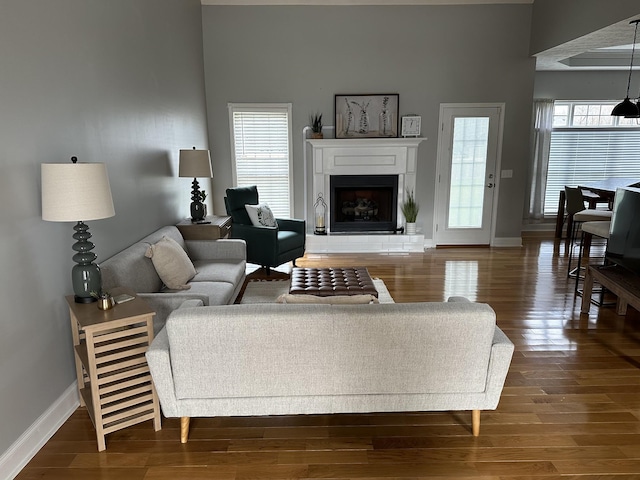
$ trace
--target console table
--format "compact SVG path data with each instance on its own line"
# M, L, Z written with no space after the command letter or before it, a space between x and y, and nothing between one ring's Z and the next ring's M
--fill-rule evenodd
M602 266L589 265L586 270L581 308L581 313L589 313L593 285L594 281L597 281L611 292L617 296L616 311L617 315L625 315L629 304L640 312L640 277L617 265L600 265Z
M69 306L78 386L81 406L86 406L96 430L98 452L106 449L105 435L123 428L152 419L155 431L161 430L161 421L159 403L146 360L145 354L153 338L153 318L155 313L146 302L127 289L117 288L109 292L114 296L124 293L134 296L133 300L119 304L109 310L99 310L96 303L84 304L76 303L72 295L65 297Z
M229 235L231 228L231 217L225 216L210 215L205 218L205 222L211 223L193 223L190 219L186 219L180 222L176 225L185 240L215 240L225 238Z

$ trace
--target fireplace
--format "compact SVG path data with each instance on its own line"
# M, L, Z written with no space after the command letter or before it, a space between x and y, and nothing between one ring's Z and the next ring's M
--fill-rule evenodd
M398 181L398 175L330 175L330 231L335 233L344 232L395 232L397 227Z

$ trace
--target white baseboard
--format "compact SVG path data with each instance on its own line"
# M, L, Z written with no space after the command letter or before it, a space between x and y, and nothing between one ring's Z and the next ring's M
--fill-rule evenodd
M0 480L13 480L27 464L56 432L75 411L79 405L77 382L75 380L64 392L14 443L0 458Z

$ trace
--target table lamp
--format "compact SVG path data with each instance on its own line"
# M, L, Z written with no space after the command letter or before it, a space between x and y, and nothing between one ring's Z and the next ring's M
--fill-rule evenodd
M192 222L202 221L205 217L204 208L202 201L202 195L199 188L197 177L213 178L213 175L209 150L197 150L194 146L192 150L180 150L179 165L179 177L193 177L191 202L190 209Z
M103 163L77 163L77 158L72 156L71 163L59 164L41 164L42 188L42 218L47 221L66 222L76 221L74 238L77 242L71 247L77 252L72 258L77 263L72 270L72 283L76 303L90 303L96 300L90 292L100 293L102 289L102 280L99 266L92 262L98 257L91 251L95 246L90 240L91 236L84 221L102 219L114 216L115 214L106 167Z

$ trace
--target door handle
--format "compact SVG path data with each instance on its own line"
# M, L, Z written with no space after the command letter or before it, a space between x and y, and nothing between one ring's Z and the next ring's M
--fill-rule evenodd
M487 183L487 188L493 188L494 184L493 183L489 183L488 185Z

